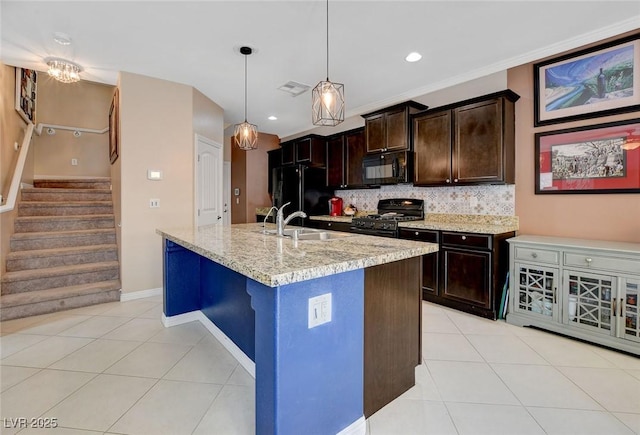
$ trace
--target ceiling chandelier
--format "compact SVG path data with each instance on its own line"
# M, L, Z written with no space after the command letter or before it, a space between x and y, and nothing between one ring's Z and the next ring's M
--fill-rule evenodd
M234 136L235 141L238 147L243 150L252 150L257 148L258 131L256 125L252 124L247 121L247 58L252 52L252 48L244 46L240 48L240 53L245 56L245 106L244 110L245 118L243 123L237 124L235 125Z
M72 83L80 81L80 72L83 70L81 66L73 62L58 58L49 58L45 60L49 67L48 72L50 76L63 83Z
M326 3L327 51L327 55L326 59L327 67L327 76L326 81L320 81L316 87L312 90L312 121L314 125L329 126L334 126L339 124L344 121L344 85L339 83L332 83L329 79L329 21L328 0Z

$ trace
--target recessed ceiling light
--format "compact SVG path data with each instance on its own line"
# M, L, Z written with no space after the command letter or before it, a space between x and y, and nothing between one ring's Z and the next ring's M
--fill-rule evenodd
M272 115L268 117L268 120L273 120L271 121L275 120L279 119L275 116Z
M422 55L420 53L416 52L410 52L405 58L406 61L409 62L414 62L419 61L422 57Z
M60 32L54 32L53 37L54 41L61 45L66 46L71 44L71 38L66 33Z

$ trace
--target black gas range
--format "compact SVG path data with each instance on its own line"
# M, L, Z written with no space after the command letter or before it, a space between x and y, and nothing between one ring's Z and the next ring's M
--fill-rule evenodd
M399 230L397 225L401 222L419 220L424 219L424 201L417 199L383 199L378 202L376 214L352 218L351 232L370 235L389 237L398 237Z

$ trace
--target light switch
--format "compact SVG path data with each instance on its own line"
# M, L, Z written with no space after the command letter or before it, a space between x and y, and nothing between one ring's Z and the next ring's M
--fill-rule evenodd
M162 179L162 172L161 170L149 169L147 173L147 177L148 179L153 181L157 181Z

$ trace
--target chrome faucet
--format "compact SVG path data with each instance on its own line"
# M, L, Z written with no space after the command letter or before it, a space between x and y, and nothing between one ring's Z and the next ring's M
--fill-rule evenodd
M284 216L283 211L286 206L290 204L290 201L280 207L277 211L276 220L276 230L278 236L284 236L284 230L287 224L293 219L297 217L306 218L307 216L305 212L301 211L297 211L291 214L285 219Z
M269 210L263 221L263 232L266 231L266 224L267 220L271 214L272 211L275 210L277 211L278 210L277 207L273 206L269 209Z

